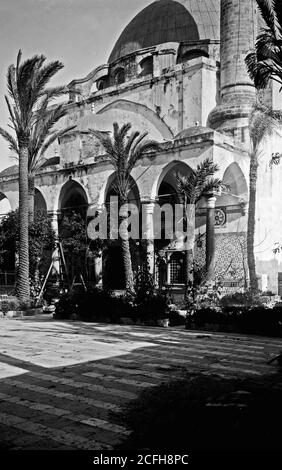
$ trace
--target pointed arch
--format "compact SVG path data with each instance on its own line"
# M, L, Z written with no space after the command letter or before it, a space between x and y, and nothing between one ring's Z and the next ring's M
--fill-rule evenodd
M224 183L229 185L230 187L230 194L232 194L236 196L242 196L247 195L248 191L248 186L243 172L241 168L237 162L232 162L226 169L223 176L223 181Z
M47 204L45 199L41 191L36 187L35 186L34 203L34 209L37 210L41 210L45 212L43 213L47 213Z
M184 175L188 174L193 170L187 164L183 162L178 160L174 160L168 164L164 167L159 175L155 180L152 187L151 198L154 201L158 196L159 190L162 183L165 182L169 184L176 189L176 183L175 179L174 174L178 172Z
M137 114L141 116L150 122L158 131L164 139L169 139L169 140L173 139L173 133L164 121L152 110L146 106L138 103L123 99L119 99L107 105L98 111L97 110L97 115L101 115L111 110L116 109L131 112Z
M63 204L68 194L70 194L72 190L79 194L84 198L86 206L90 204L90 199L89 194L87 189L83 184L82 186L81 182L74 178L72 178L62 184L54 202L54 206L53 210L56 211L60 211Z
M5 215L9 213L12 209L11 203L10 202L6 195L2 192L0 190L0 218Z

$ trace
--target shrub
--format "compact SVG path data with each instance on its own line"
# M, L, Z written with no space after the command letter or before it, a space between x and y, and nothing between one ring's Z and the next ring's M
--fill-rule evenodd
M228 306L241 305L247 307L251 307L255 305L262 305L261 297L260 293L256 294L250 293L252 292L248 290L244 292L237 292L233 294L227 295L221 298L220 304L224 307Z
M55 245L55 235L51 225L51 221L42 210L36 210L34 214L34 221L29 227L29 247L30 275L31 279L46 273L48 269L51 259L46 253L50 254ZM15 267L15 255L18 251L19 239L19 214L18 209L10 212L1 220L0 247L1 254L0 261L1 269L4 271L12 271Z
M82 321L104 321L119 322L122 316L128 316L132 315L132 306L127 295L119 296L115 296L109 291L94 288L86 292L80 293L69 293L61 295L60 299L56 307L55 318L69 318L76 314Z
M17 311L22 310L22 307L20 302L16 297L13 297L9 298L0 300L0 310L5 314L9 311Z
M196 328L211 328L212 325L222 331L230 331L248 334L254 334L276 336L282 337L282 307L277 307L270 309L263 306L248 307L244 306L227 306L222 311L218 311L211 309L205 309L197 310L193 316L193 320Z
M178 313L178 312L174 310L170 310L169 313L169 325L172 326L180 326L185 324L186 322L186 318Z
M135 277L135 289L134 302L139 305L147 301L154 296L155 291L154 280L152 274L151 274L147 265L145 265L140 268Z
M187 310L193 312L198 310L207 309L213 309L215 310L220 309L220 302L221 286L220 282L208 282L204 281L198 285L191 285L186 296Z
M63 293L60 297L59 302L57 303L55 312L54 317L58 319L67 319L71 317L72 315L77 313L78 305L76 304L76 300L72 294L68 293Z
M276 336L281 336L282 332L282 310L279 306L272 309L270 309L263 307L255 307L253 308L244 310L241 315L239 319L240 330L244 333L257 334Z
M166 291L161 291L151 294L153 295L146 297L143 301L136 305L136 317L142 322L151 325L156 325L158 320L161 319L169 318L169 299L167 295Z

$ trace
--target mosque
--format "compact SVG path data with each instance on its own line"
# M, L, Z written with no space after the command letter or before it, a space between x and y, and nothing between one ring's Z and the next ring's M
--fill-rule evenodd
M244 60L246 54L253 46L260 23L255 0L157 0L139 12L125 28L118 39L106 63L95 68L86 77L74 80L69 84L70 92L66 105L68 113L62 125L77 125L74 134L60 139L50 153L50 165L42 169L36 178L36 207L43 208L48 212L56 232L60 232L60 218L66 208L83 206L89 209L102 210L113 192L115 173L100 143L87 133L89 128L110 132L115 121L120 124L131 122L133 130L148 131L148 137L160 143L158 152L146 153L132 171L132 187L130 198L144 212L148 226L152 225L155 203L178 202L178 195L174 176L176 172L186 175L208 156L220 167L217 176L229 185L229 191L202 200L196 210L195 249L197 263L200 267L213 258L214 277L221 278L226 291L242 290L248 282L246 239L248 204L249 152L248 117L258 95L246 71ZM269 167L270 156L279 143L279 136L265 144L260 160L258 181L256 225L256 264L261 289L282 293L282 261L279 254L274 254L273 249L280 240L282 226L280 204L282 193L280 167ZM183 250L175 237L169 240L147 243L146 247L151 269L157 280L160 276L158 260L159 254L167 260L161 279L179 293L183 287ZM120 247L117 243L95 260L95 278L113 289L122 287ZM0 173L0 198L13 210L18 206L17 167L13 166ZM279 108L278 88L272 84L258 98L275 109Z

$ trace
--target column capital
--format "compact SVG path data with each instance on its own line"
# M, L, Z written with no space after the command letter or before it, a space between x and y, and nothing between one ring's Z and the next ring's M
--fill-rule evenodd
M94 205L89 205L87 211L87 216L90 217L95 217L97 213L99 215L100 215L106 207L105 204L101 204L97 205L93 204Z
M217 199L216 196L212 195L208 195L207 197L206 195L206 204L208 209L213 209L215 208L215 204Z
M54 217L58 215L60 211L58 210L48 210L47 212L48 216Z
M148 198L145 197L140 200L141 204L152 204L150 203L154 204L158 202L157 199L153 198L153 199L148 197Z
M144 206L146 210L147 214L153 214L155 207L155 203L156 205L157 201L153 199L144 199L140 201L143 207Z

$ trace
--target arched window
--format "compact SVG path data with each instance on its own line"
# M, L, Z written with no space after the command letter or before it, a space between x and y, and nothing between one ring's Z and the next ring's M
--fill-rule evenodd
M106 89L106 83L104 79L98 79L96 82L96 86L98 91L100 91L104 89L105 87Z
M139 65L141 70L139 74L139 76L153 75L153 57L151 56L148 57L144 58L140 63Z
M106 88L107 86L107 82L106 78L101 78L93 82L93 84L91 88L90 94L95 92L100 91Z
M119 68L115 71L114 80L116 85L117 85L121 84L125 82L125 72L123 68Z
M183 63L191 60L196 58L203 57L209 58L209 54L205 51L201 50L192 50L188 51L178 58L178 63Z

